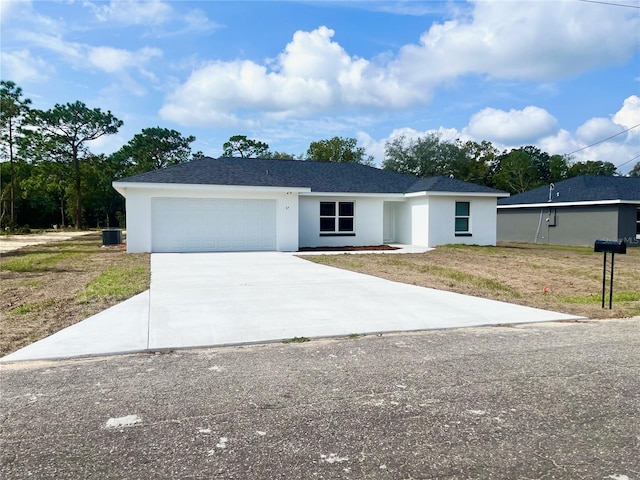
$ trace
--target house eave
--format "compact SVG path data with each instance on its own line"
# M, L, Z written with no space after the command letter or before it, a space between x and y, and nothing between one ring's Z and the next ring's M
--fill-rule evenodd
M503 205L498 205L497 208L500 209L534 208L562 207L581 206L613 205L623 204L640 205L640 200L622 200L619 199L615 200L605 200L587 201L565 202L546 202L525 204Z
M309 191L307 192L301 192L299 196L310 197L375 197L379 198L379 197L392 199L403 200L405 195L401 193L379 193L371 192L373 193L361 192L319 192Z
M126 197L126 189L147 190L152 190L161 189L170 191L183 190L188 189L193 191L228 192L247 192L278 193L309 193L311 189L307 187L284 187L262 186L215 185L207 184L163 183L135 182L120 182L116 181L111 184L120 194Z
M404 198L410 198L432 196L439 196L462 197L508 197L511 195L509 193L487 192L465 192L443 191L422 191L418 192L413 192L404 194Z

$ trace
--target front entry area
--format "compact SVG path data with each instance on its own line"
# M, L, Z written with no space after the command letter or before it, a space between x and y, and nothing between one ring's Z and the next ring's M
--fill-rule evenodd
M152 252L175 252L256 251L276 250L277 243L276 200L252 199L171 198L151 198L152 223L151 240Z

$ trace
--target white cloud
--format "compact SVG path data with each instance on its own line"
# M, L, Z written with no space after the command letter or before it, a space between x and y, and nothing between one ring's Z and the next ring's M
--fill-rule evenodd
M540 1L514 2L495 2L477 1L471 15L434 25L421 36L419 45L407 45L401 50L396 66L409 75L408 81L413 84L438 82L466 74L479 74L494 77L544 81L553 80L576 74L598 66L620 63L639 51L637 33L640 28L640 18L630 9L616 9L596 4L588 5L578 2L544 2Z
M16 14L19 10L31 10L31 2L27 0L21 1L6 1L0 1L0 24L4 24L8 22L9 18Z
M26 42L30 48L37 47L58 54L67 62L77 62L80 66L85 58L86 47L79 43L64 41L61 36L34 32L23 32L20 39Z
M527 144L554 133L557 129L557 120L545 110L534 106L529 106L521 110L504 111L491 108L485 108L471 117L467 130L472 137L479 138L503 144Z
M112 0L107 4L92 2L85 2L85 6L89 7L93 12L97 20L104 23L116 23L123 26L140 26L150 29L150 34L160 37L164 37L206 32L210 32L222 26L208 19L206 13L201 9L192 9L183 14L176 12L170 3L160 0L141 1L137 0Z
M57 54L59 63L64 62L76 69L83 70L94 68L112 74L121 74L133 70L148 78L150 74L145 68L154 58L161 57L163 53L160 49L149 47L144 47L136 51L115 48L107 46L92 46L87 44L67 41L59 36L31 32L22 34L21 39L29 44L31 48L37 48ZM32 55L25 49L20 55L29 59ZM33 62L37 66L41 66L42 60L40 64Z
M180 86L169 96L160 112L164 118L186 125L223 125L230 117L236 122L242 121L241 110L260 110L262 114L278 115L281 119L318 113L332 108L338 111L345 107L356 107L366 105L406 106L416 101L423 101L427 98L425 92L402 90L402 82L379 67L363 59L349 56L340 45L332 41L334 31L323 26L311 32L298 31L282 53L271 64L271 69L251 61L211 62L195 70L186 82Z
M41 58L32 56L28 50L17 50L19 51L9 52L4 51L0 52L0 68L3 78L10 79L16 83L29 82L38 82L46 80L50 74L54 71L53 67Z
M640 97L633 95L627 98L626 98L621 109L613 115L612 119L615 123L623 126L627 128L631 128L639 124L640 124ZM632 130L632 134L640 135L640 128Z
M588 120L577 129L576 136L579 142L586 145L601 141L606 138L613 136L622 132L625 128L609 119L605 118L597 117ZM620 135L611 139L612 142L625 140L621 135Z
M154 48L144 48L134 52L126 50L109 47L89 47L87 56L90 64L106 72L111 73L121 72L130 68L139 68L146 64L154 58L162 56L162 52L158 49Z
M160 0L139 1L135 0L112 0L108 5L86 2L92 8L98 20L105 22L116 22L126 25L159 25L171 20L173 10L169 4Z
M540 139L536 144L540 149L551 154L565 154L581 148L576 138L568 131L564 129L560 129L556 134Z
M420 38L418 43L404 46L395 56L388 52L371 60L351 55L337 42L333 41L334 31L324 25L312 31L298 31L276 58L259 63L247 60L209 62L196 68L185 82L168 95L160 112L164 118L184 125L219 126L224 118L241 124L245 119L252 122L261 114L276 115L281 119L321 114L330 110L338 114L348 109L401 109L427 104L438 87L468 75L479 75L486 78L549 82L602 66L621 63L640 50L636 32L640 30L640 17L627 9L577 2L480 2L473 2L471 9L457 11L453 20L433 24ZM527 125L537 135L549 135L555 127L550 116L535 110ZM525 135L514 126L510 131L497 134L496 140L507 141L538 137ZM482 129L482 118L478 118L474 128ZM246 114L253 109L259 113ZM513 117L507 124L514 125ZM523 119L514 123L526 123Z

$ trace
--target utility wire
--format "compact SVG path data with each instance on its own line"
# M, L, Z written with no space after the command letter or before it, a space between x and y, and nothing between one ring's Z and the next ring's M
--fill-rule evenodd
M618 6L623 7L640 9L640 5L634 5L624 4L609 2L593 0L578 0L587 3L591 3L607 5L612 6Z
M627 132L640 126L640 124L635 125L615 134L604 139L599 141L566 154L568 156L581 151L602 143L622 134Z
M640 154L637 155L629 160L617 166L616 168L619 168L639 158L640 158Z

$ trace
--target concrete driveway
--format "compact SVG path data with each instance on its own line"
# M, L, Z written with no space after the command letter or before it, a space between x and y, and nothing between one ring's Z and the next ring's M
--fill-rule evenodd
M273 252L249 252L245 253L153 254L151 261L151 290L7 356L2 361L31 360L183 348L277 341L297 337L325 337L358 334L566 320L576 319L580 317L404 284L312 263L290 254Z

